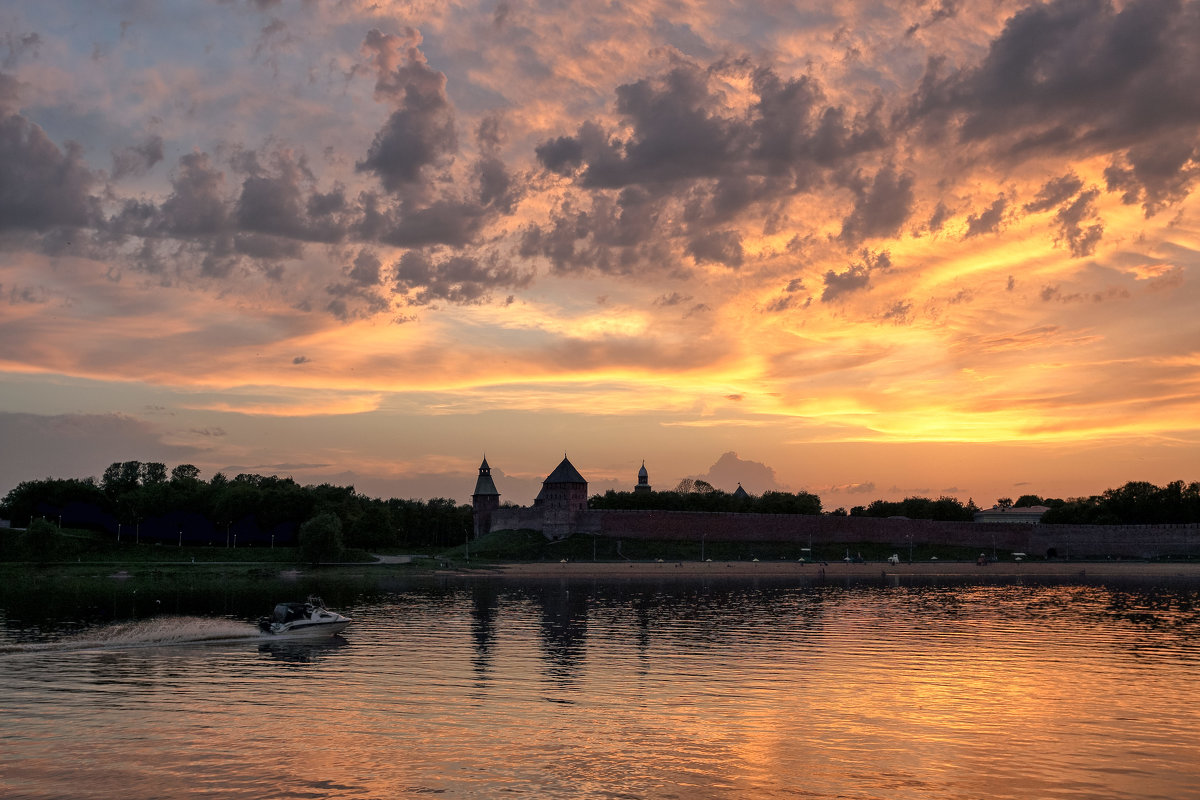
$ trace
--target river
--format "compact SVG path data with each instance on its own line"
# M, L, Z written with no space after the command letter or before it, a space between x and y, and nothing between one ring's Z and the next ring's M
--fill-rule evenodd
M780 581L395 579L364 585L261 581L243 592L225 586L128 588L118 580L100 581L91 593L42 586L38 599L0 592L0 796L12 800L55 798L493 798L1172 798L1200 797L1200 593L1195 585L1077 583L824 586ZM315 588L354 622L342 635L321 643L271 641L251 623L276 599Z

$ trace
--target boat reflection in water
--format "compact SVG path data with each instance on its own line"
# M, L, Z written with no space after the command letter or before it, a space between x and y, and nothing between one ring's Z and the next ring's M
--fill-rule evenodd
M291 638L326 638L339 633L351 623L350 619L326 608L322 600L316 596L310 596L306 602L284 602L276 605L271 616L259 618L259 627L262 632L275 636Z
M318 661L325 656L333 653L349 644L348 640L338 634L330 637L318 639L308 638L292 638L272 639L259 645L257 652L274 660L298 664L310 664Z

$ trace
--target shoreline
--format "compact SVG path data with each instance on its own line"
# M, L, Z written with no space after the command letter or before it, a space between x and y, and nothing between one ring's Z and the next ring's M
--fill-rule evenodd
M1049 578L1163 578L1200 580L1200 562L1073 561L1069 562L995 562L984 565L968 562L943 561L890 564L883 562L851 563L840 562L802 563L782 561L737 562L708 562L666 561L662 562L570 562L497 564L439 571L444 574L522 579L531 578L784 578L836 580L840 578L854 579L875 578L959 578L1008 579L1026 577Z

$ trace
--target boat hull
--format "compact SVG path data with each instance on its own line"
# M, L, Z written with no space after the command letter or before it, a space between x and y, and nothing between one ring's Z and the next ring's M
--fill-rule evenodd
M340 620L328 622L319 622L296 625L278 626L277 630L275 625L266 633L273 638L328 638L341 632L350 624L350 620Z

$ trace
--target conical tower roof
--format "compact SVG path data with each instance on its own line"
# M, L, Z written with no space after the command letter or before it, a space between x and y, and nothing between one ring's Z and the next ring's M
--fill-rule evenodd
M490 474L490 468L485 456L480 467L476 485L473 495L477 496L482 495L494 495L499 496L499 493Z
M551 474L545 479L544 484L565 483L571 483L586 484L587 482L564 455L564 458Z

